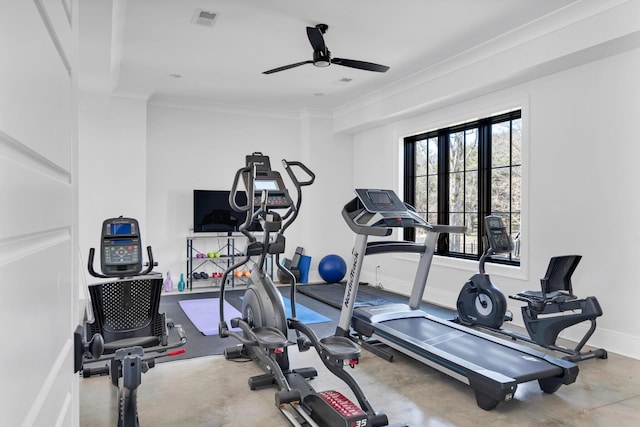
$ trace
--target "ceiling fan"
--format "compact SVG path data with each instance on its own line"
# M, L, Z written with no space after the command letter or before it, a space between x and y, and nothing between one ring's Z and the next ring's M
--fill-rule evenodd
M328 25L324 24L319 24L314 27L306 27L307 35L313 50L313 60L309 60L283 66L263 72L263 74L271 74L307 64L312 64L318 67L326 67L331 64L335 64L358 69L377 72L385 72L390 68L387 66L363 61L340 58L331 58L331 54L325 43L323 35L328 30Z

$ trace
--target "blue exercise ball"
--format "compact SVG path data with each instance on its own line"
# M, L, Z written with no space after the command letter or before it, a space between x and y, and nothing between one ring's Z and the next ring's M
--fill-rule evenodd
M344 277L346 273L347 268L346 263L343 258L338 255L334 254L330 254L322 258L320 262L318 267L321 278L325 281L329 283L336 283L341 281Z

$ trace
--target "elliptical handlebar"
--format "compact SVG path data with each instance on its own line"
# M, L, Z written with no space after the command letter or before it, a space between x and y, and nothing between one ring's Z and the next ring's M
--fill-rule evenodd
M288 161L283 158L282 163L291 179L296 187L296 188L304 186L312 185L314 182L316 177L314 173L305 165L299 161ZM311 178L306 181L300 181L297 177L292 171L291 166L298 166Z
M234 210L238 212L245 212L251 210L253 203L247 196L247 204L244 206L240 206L236 203L235 198L236 194L238 190L238 185L240 178L244 174L250 173L254 173L253 166L249 165L238 170L235 175L232 186L229 196L229 204L232 208ZM247 180L251 182L250 186L253 186L253 180ZM250 191L253 192L253 188L251 188Z
M235 174L231 190L229 194L229 205L237 212L247 212L244 222L239 226L238 230L252 243L256 241L256 238L247 230L252 223L259 215L263 211L262 207L257 210L255 209L254 190L254 183L256 172L256 168L254 164L251 164L239 169ZM247 204L243 206L239 206L235 200L238 189L240 178L246 176L249 178L244 180L247 187Z
M306 165L299 161L288 161L283 158L282 163L296 190L297 196L296 202L283 218L288 220L283 224L279 234L282 235L287 228L293 223L297 216L302 202L302 194L301 187L311 185L314 183L316 176ZM310 179L304 181L300 181L294 172L291 166L296 166L303 170L308 175ZM288 217L294 215L290 218Z

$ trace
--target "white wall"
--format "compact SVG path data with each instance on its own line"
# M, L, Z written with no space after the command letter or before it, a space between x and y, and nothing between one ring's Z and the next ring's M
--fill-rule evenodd
M316 181L312 186L308 187L304 195L302 211L298 226L305 230L303 242L308 249L306 253L312 256L310 281L321 280L317 273L317 266L322 257L329 254L338 254L348 263L353 245L353 236L341 216L342 207L355 196L353 183L353 147L351 135L335 134L332 129L333 121L324 116L303 115L302 120L302 139L306 152L303 156L304 160L316 174Z
M79 172L81 177L79 187L79 207L81 214L79 220L81 232L80 241L81 272L90 284L96 280L87 274L86 264L89 250L92 246L99 253L101 226L104 219L121 216L135 218L139 220L143 240L147 241L147 224L143 220L146 216L147 149L146 144L146 100L118 97L103 93L84 93L80 101L79 122L79 136L81 143L79 149ZM99 259L95 259L94 265L99 271Z
M550 256L575 253L583 255L583 259L574 276L574 289L580 296L597 295L605 313L590 343L620 353L640 358L640 335L636 329L635 306L640 294L635 284L638 233L636 225L640 204L634 190L640 176L636 118L640 116L640 88L637 77L640 72L640 50L636 49L511 88L367 131L355 135L355 186L401 188L398 161L388 162L390 157L399 158L401 136L413 131L424 131L519 105L524 108L525 184L524 198L526 212L522 271L494 266L487 266L495 284L509 295L525 289L538 289ZM453 308L460 288L476 267L474 262L435 260L425 298ZM409 257L375 258L366 261L365 266L370 279L376 265L380 265L383 282L388 289L408 294L416 262ZM519 304L511 300L508 305L520 320ZM576 339L577 330L565 336Z
M343 254L349 253L350 240L343 236L337 237L322 230L335 228L345 189L351 188L351 147L345 141L345 137L335 136L331 131L331 120L307 114L302 117L292 114L244 111L224 111L204 108L191 109L162 105L150 105L148 111L146 218L146 242L152 245L162 272L171 271L173 276L186 272L186 236L191 235L193 226L192 193L193 189L230 190L236 170L244 166L246 155L259 151L270 156L272 167L279 170L288 179L280 164L281 159L303 161L317 176L316 184L304 189L301 212L298 219L287 232L287 248L286 256L290 257L297 246L302 246L316 264L319 256L333 250ZM325 206L317 202L319 195L342 184L335 198L331 198Z

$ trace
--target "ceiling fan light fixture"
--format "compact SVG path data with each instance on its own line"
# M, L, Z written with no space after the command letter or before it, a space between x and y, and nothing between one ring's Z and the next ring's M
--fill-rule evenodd
M327 49L326 51L315 51L313 57L313 65L319 67L326 67L330 65L331 64L330 53Z

